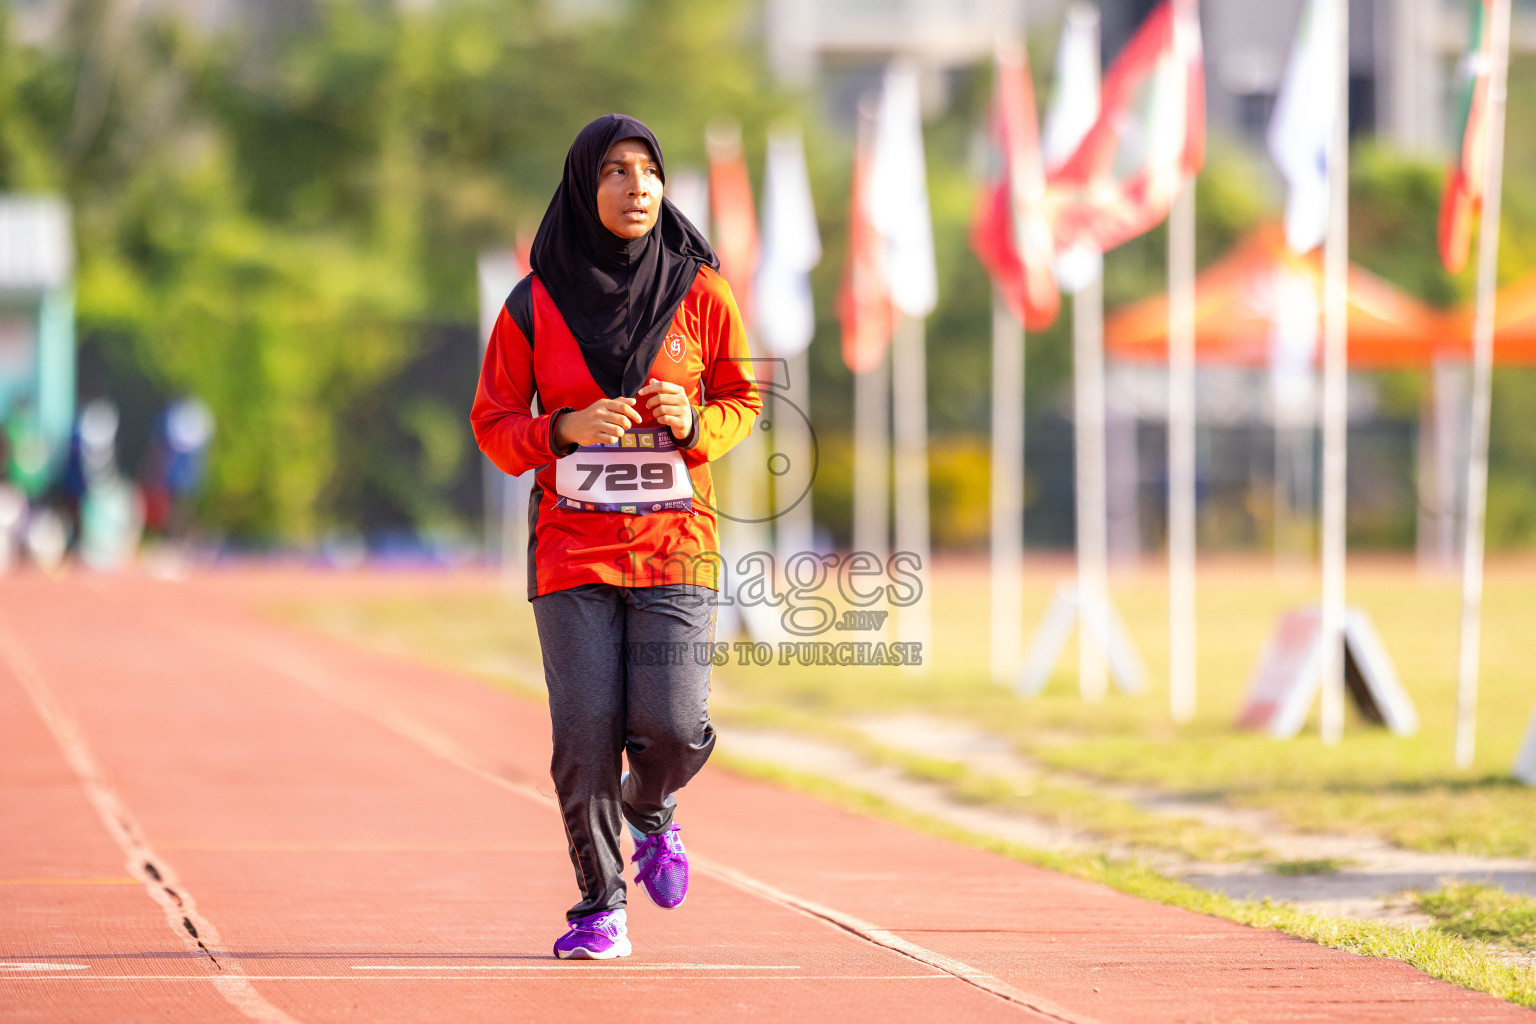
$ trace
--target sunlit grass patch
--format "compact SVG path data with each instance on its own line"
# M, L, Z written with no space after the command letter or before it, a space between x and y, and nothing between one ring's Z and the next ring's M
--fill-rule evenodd
M1103 856L1031 850L1005 840L977 834L932 817L907 810L877 796L819 777L725 756L724 760L735 770L805 791L835 804L1057 872L1104 884L1127 894L1256 927L1282 931L1319 944L1367 956L1397 959L1431 976L1525 1006L1536 1006L1536 969L1507 963L1483 943L1434 929L1350 918L1336 918L1303 911L1282 903L1239 900L1172 879L1139 862L1111 859Z
M1271 872L1284 876L1304 876L1334 874L1353 862L1345 858L1330 857L1330 858L1305 859L1271 862L1267 866Z
M1043 778L1008 779L976 771L954 761L917 755L865 741L856 745L866 757L898 767L909 779L938 784L957 802L1027 815L1075 832L1081 832L1113 844L1172 852L1200 861L1231 861L1257 859L1265 855L1261 846L1241 830L1209 826L1195 819L1155 814L1132 802L1062 780Z
M1433 892L1418 894L1415 899L1419 907L1435 919L1435 927L1449 934L1524 949L1536 949L1536 900L1507 892L1499 887L1473 883L1453 883Z
M1298 830L1370 833L1414 849L1536 857L1536 791L1510 781L1508 768L1533 709L1528 665L1536 662L1536 632L1528 628L1536 569L1494 566L1486 595L1478 761L1470 773L1453 769L1456 593L1453 581L1423 581L1404 564L1352 572L1350 600L1369 609L1424 723L1420 735L1401 739L1353 720L1342 744L1324 747L1314 731L1284 743L1232 728L1253 664L1281 611L1317 601L1315 583L1251 569L1201 573L1200 711L1193 723L1178 728L1168 719L1166 683L1166 582L1153 574L1116 582L1117 602L1149 670L1149 691L1089 705L1077 696L1070 655L1038 697L1024 698L988 679L986 575L974 568L939 571L932 590L935 640L927 675L887 668L730 665L716 670L714 707L722 724L792 732L824 739L944 789L953 800L1031 814L1127 847L1176 852L1203 860L1263 857L1258 837L1161 814L1093 788L1100 779L1269 811ZM1439 978L1536 1006L1536 971L1504 962L1490 943L1529 949L1523 904L1444 896L1442 926L1421 928L1308 914L1287 906L1238 901L1167 878L1140 863L1095 856L1045 854L958 829L824 779L753 765L751 771L893 820L1152 899L1369 955L1397 958ZM543 700L539 649L528 603L488 587L484 593L284 604L279 615L356 643L468 672L524 696ZM1039 770L1019 780L976 772L955 760L881 747L855 726L862 717L908 713L958 721L1009 743ZM1022 626L1026 634L1045 609L1060 572L1035 573ZM723 730L720 757L731 760L728 728Z
M988 591L981 563L939 565L930 588L934 638L926 675L894 668L732 664L715 670L716 708L748 724L816 733L846 744L857 741L846 723L861 716L912 713L959 721L1012 743L1020 753L1047 769L1268 810L1293 830L1368 833L1410 849L1536 858L1536 791L1513 782L1507 773L1536 701L1528 667L1536 661L1536 631L1528 627L1536 591L1536 567L1513 563L1491 566L1485 598L1478 754L1473 770L1463 773L1453 767L1458 590L1453 579L1420 577L1408 561L1351 566L1349 602L1369 611L1424 724L1416 737L1399 738L1352 718L1343 743L1326 747L1311 728L1295 740L1277 741L1233 727L1259 653L1283 610L1317 602L1316 581L1304 575L1277 577L1271 565L1201 567L1199 697L1196 721L1179 728L1168 717L1166 580L1152 572L1116 580L1114 596L1148 671L1148 691L1089 704L1077 696L1072 643L1043 693L1028 699L990 681L988 670ZM528 603L489 584L486 593L286 605L284 616L384 650L466 670L520 693L542 699L540 655ZM1028 637L1068 566L1032 565L1021 632ZM992 784L969 779L951 786L957 798L990 803L1011 797ZM1035 809L1050 811L1050 794L1035 794Z

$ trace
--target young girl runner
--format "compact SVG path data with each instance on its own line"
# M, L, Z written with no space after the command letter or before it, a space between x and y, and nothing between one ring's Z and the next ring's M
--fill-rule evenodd
M636 838L637 880L660 907L677 907L686 895L689 867L674 817L674 794L700 770L715 744L706 704L720 561L709 464L751 431L761 403L751 372L742 322L713 250L664 194L665 168L654 133L634 118L610 113L583 127L568 152L564 173L533 242L530 274L514 288L496 322L482 368L471 420L481 451L509 475L536 469L530 504L529 594L542 647L553 733L552 771L581 898L567 913L568 930L553 946L557 957L609 959L629 955L620 838L621 816Z

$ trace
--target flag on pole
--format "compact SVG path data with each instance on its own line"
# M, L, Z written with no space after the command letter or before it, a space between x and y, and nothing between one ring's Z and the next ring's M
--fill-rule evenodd
M1049 184L1056 198L1055 228L1058 248L1087 244L1103 252L1141 234L1165 219L1182 182L1198 173L1204 158L1204 87L1202 50L1196 0L1165 0L1151 13L1111 67L1104 80L1098 117L1072 156L1050 176Z
M1100 107L1100 53L1098 8L1089 3L1077 2L1068 9L1056 55L1056 79L1045 120L1042 156L1047 176L1059 170L1073 155L1098 118ZM1080 242L1058 247L1055 259L1055 275L1061 288L1077 296L1102 276L1103 264L1102 252L1089 243ZM1053 205L1052 220L1057 193L1049 190L1048 199Z
M894 541L898 554L910 558L913 570L926 570L930 552L926 358L923 320L937 305L937 277L928 201L917 71L898 62L886 70L875 133L866 211L885 248L890 298L900 316L893 333L890 373L891 426L893 435ZM925 646L931 638L930 605L921 602L899 609L894 619L900 641ZM926 672L926 663L908 666L909 671Z
M1335 5L1339 0L1310 0L1304 8L1268 130L1267 146L1286 183L1285 236L1291 250L1301 255L1323 244L1328 220L1328 186L1327 153L1338 113L1337 94L1338 63L1328 28L1336 23Z
M771 353L788 357L806 351L814 335L815 321L809 273L820 262L822 251L800 134L796 129L786 128L770 134L765 179L762 260L756 277L757 331Z
M665 183L665 195L683 216L707 238L709 237L709 188L706 174L694 167L681 164L672 168Z
M753 285L759 257L758 231L753 197L747 168L742 149L739 125L733 121L721 121L710 125L706 137L709 163L709 190L713 229L710 235L711 243L720 259L721 274L726 278L745 323L755 323Z
M917 73L914 67L898 63L886 69L875 132L869 188L864 197L867 216L879 235L886 252L885 264L892 304L907 317L922 318L937 305L937 278L927 189Z
M1065 19L1056 55L1055 82L1045 119L1041 144L1041 156L1047 173L1053 173L1067 162L1098 118L1100 85L1100 63L1097 11L1092 6L1078 2L1070 8Z
M1458 66L1459 116L1456 137L1458 148L1455 160L1448 169L1440 214L1438 238L1441 259L1447 270L1455 274L1464 268L1469 257L1472 228L1483 201L1482 192L1487 152L1489 85L1492 56L1490 51L1491 37L1488 27L1491 0L1473 0L1468 51Z
M1061 302L1051 264L1054 253L1050 225L1046 215L1044 174L1041 163L1033 93L1026 55L1017 47L1000 47L997 53L995 95L989 118L989 168L972 217L970 244L1015 318L1032 331L1046 328L1054 321Z
M889 344L894 324L894 313L886 271L886 252L878 231L867 213L874 139L874 114L863 106L855 145L849 214L848 253L838 297L838 310L843 329L842 350L845 364L856 374L863 373L879 365Z

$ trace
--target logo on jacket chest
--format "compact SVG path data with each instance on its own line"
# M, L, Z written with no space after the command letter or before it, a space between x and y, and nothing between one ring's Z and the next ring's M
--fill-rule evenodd
M672 361L682 364L687 350L687 337L680 333L674 332L667 335L663 344L663 350Z

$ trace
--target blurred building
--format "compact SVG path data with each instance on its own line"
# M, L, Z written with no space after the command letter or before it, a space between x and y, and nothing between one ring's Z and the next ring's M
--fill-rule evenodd
M69 29L71 16L81 11L91 18L96 30L109 33L119 30L124 23L136 18L172 16L204 32L215 33L235 27L253 28L259 33L265 30L300 27L310 18L316 5L314 0L96 0L88 5L82 0L7 0L18 38L33 44L47 44Z
M930 111L946 105L948 74L988 59L998 35L1017 36L1026 31L1050 53L1068 0L880 0L761 0L766 47L775 73L785 82L814 85L826 95L830 112L840 121L851 121L857 94L873 86L881 63L898 55L924 68L925 103ZM1351 33L1351 125L1356 134L1380 134L1408 151L1432 153L1445 148L1451 75L1466 46L1469 13L1466 0L1349 0ZM1203 0L1201 6L1207 67L1209 118L1214 129L1258 143L1265 131L1305 0ZM1157 0L1101 0L1102 44L1106 62L1124 45ZM1519 51L1536 52L1536 0L1516 0L1512 45ZM1036 62L1037 90L1044 95L1050 65Z
M894 56L910 59L923 69L924 106L931 114L947 106L952 76L990 58L997 37L1019 37L1027 28L1040 50L1052 51L1066 0L754 0L763 41L774 74L783 82L816 87L834 120L851 126L858 96L876 85L880 67ZM1466 48L1469 0L1349 0L1351 33L1351 125L1356 134L1379 134L1411 152L1435 152L1444 148L1453 67ZM1202 0L1210 119L1214 129L1258 142L1267 122L1305 0ZM257 33L301 26L312 16L317 0L108 0L109 20L174 14L208 32L240 25ZM8 0L18 33L33 43L57 37L81 0ZM1158 0L1100 0L1104 59L1112 59ZM546 0L561 20L577 22L609 13L625 0ZM1517 51L1536 52L1536 0L1516 0L1512 44ZM393 0L403 8L429 7L439 0ZM1038 77L1050 71L1046 62L1035 69Z
M0 421L4 426L10 469L26 477L27 484L42 488L63 456L73 424L75 397L75 352L73 270L73 246L67 206L55 198L0 195Z

